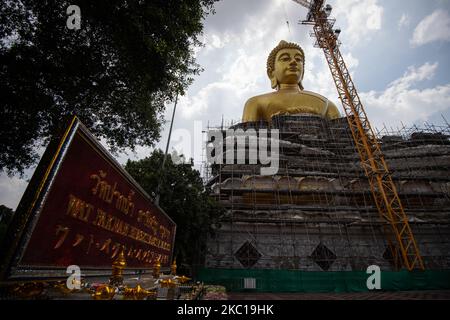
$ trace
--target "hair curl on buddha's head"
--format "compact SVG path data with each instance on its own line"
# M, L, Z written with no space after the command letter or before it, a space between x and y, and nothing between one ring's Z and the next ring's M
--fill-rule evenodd
M271 76L271 72L275 69L275 60L277 55L280 50L285 49L295 49L299 50L302 56L302 65L303 63L302 74L299 82L299 86L302 91L304 89L301 82L303 78L304 73L305 61L305 55L303 50L298 44L282 40L270 53L267 60L267 74L268 76L271 80L271 84L272 88L276 88L278 85L277 81L274 82Z

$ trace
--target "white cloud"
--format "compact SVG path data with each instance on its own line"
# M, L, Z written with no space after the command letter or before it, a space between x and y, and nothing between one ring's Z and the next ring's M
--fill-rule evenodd
M361 40L370 38L370 34L381 29L384 10L382 6L378 4L378 0L340 0L335 2L332 16L336 16L338 25L346 23L344 36L346 39L346 44L350 46L356 45Z
M349 70L357 68L359 65L359 60L353 56L351 52L343 54L343 57L347 67Z
M403 13L398 22L398 28L400 29L404 27L409 27L409 26L411 23L411 18L408 13Z
M226 120L239 120L246 100L253 96L271 91L270 83L267 77L265 67L267 56L271 49L282 39L298 42L304 48L306 56L306 66L304 84L306 89L314 91L328 97L337 103L337 93L325 60L321 51L310 46L309 27L302 27L287 29L286 24L287 12L298 12L300 18L308 12L293 2L282 0L264 2L265 6L259 8L258 14L241 15L241 29L226 28L220 29L216 28L204 38L206 47L198 55L209 75L197 90L192 90L180 100L180 115L184 121L201 120L209 120L213 123L220 123L222 114ZM369 32L380 29L383 10L378 4L377 0L339 0L346 2L342 10L338 8L336 14L351 12L345 16L353 27L347 32L351 34L357 29L356 39L365 35ZM349 52L343 55L349 69L354 71L360 61ZM364 26L356 28L358 21L354 21L354 16L360 16ZM219 16L215 18L225 18Z
M410 24L411 20L409 14L403 13L398 23L398 25L399 29L404 27L408 27Z
M438 63L426 63L418 68L413 66L409 67L406 73L400 78L389 84L385 91L381 92L371 91L360 95L371 122L374 127L382 127L383 123L394 125L398 125L401 120L406 126L418 122L427 121L430 116L438 112L444 111L450 104L450 84L442 85L431 88L419 89L415 88L417 84L423 81L432 79L438 67Z
M9 177L4 173L0 175L0 203L14 210L15 210L26 188L28 183L24 180L17 177Z
M411 45L414 47L420 46L431 42L438 41L450 41L450 17L448 12L440 9L435 11L430 15L424 18L417 26L414 31L413 37L410 41Z
M217 81L219 82L214 82L200 89L198 93L194 96L189 96L181 97L179 101L180 112L182 117L186 120L198 120L203 118L207 112L218 114L213 111L220 105L227 104L234 106L230 100L235 100L240 94L239 88L232 83L228 83L224 81Z
M196 91L192 91L180 100L180 111L182 119L187 121L207 119L216 124L220 122L222 114L226 120L239 120L246 100L253 96L271 91L265 68L267 56L271 49L282 39L288 40L293 39L291 32L296 32L287 28L285 22L286 15L283 6L285 5L292 10L298 10L301 16L302 12L297 4L283 1L272 1L257 15L247 15L239 32L231 29L216 30L205 37L206 47L198 56L209 62L208 68L210 75L213 69L215 76ZM321 51L309 45L309 27L299 27L300 35L295 36L295 41L303 46L306 56L306 66L304 83L305 89L313 91L323 95L338 103L336 90L326 62ZM348 5L353 9L347 19L351 20L354 15L362 15L364 22L363 30L358 33L358 37L362 36L371 30L377 30L381 28L381 20L383 9L377 4L377 0L366 0L362 3L358 0L347 0L347 6L344 10L348 11ZM359 60L350 53L345 53L344 58L349 69L353 71L359 66Z
M337 103L337 92L331 75L327 65L324 56L321 60L317 59L321 62L318 66L312 65L310 66L306 65L305 76L303 83L306 90L315 92L324 96L331 100L335 103Z
M247 15L242 29L237 31L226 29L221 31L217 30L205 37L205 49L197 54L205 61L208 61L208 69L211 79L196 91L189 93L180 99L180 109L181 117L185 120L210 120L219 124L222 114L226 120L239 120L246 100L252 96L270 91L270 83L266 74L265 67L267 56L271 49L282 39L290 39L289 30L286 26L285 21L274 19L272 15L283 14L282 1L273 1L258 15Z
M203 42L205 45L205 51L204 53L217 49L221 49L225 47L230 41L230 35L226 33L222 35L213 33L205 36Z

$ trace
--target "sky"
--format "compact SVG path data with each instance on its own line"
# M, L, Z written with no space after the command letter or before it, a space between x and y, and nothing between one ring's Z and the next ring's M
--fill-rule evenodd
M422 126L425 122L437 125L446 125L444 118L450 123L450 0L328 0L333 8L331 16L336 18L335 27L340 29L341 52L348 67L372 126L378 129L388 128L393 130L414 125ZM180 97L177 105L169 151L177 150L188 158L193 157L196 168L203 171L202 140L208 126L228 125L240 121L246 100L254 96L272 91L265 69L268 53L282 40L299 43L305 52L306 60L303 84L306 90L316 92L335 102L343 113L333 81L321 49L314 48L314 41L309 35L312 27L299 24L306 16L307 10L291 0L221 0L214 5L216 13L206 18L202 37L203 47L195 49L196 60L205 69L195 80L185 95ZM15 210L35 168L31 168L23 178L0 175L0 203ZM123 165L127 159L138 160L150 155L152 149L139 147L134 152L122 153L115 158ZM164 150L167 142L173 104L168 104L165 114L167 122L157 147Z

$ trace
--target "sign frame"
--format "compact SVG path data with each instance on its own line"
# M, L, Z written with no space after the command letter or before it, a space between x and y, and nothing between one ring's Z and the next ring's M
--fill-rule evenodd
M78 117L73 116L65 127L65 130L53 136L23 195L7 231L1 249L4 255L1 259L0 280L43 279L67 277L66 271L67 267L20 265L20 262L24 255L37 223L40 218L50 192L76 134L81 135L107 163L113 167L125 181L133 187L135 192L139 193L142 198L150 202L156 211L172 224L172 236L170 240L171 245L168 264L162 266L162 271L170 270L170 263L173 259L176 230L176 224L154 201L142 188L124 169L97 140L81 122ZM103 267L82 267L82 276L104 276L111 275L112 266ZM133 267L125 269L125 274L133 274L150 272L151 265L147 267Z

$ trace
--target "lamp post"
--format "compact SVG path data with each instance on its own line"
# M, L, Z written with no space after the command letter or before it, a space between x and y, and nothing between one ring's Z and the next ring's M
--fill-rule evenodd
M160 175L156 192L155 199L155 204L159 206L161 184L163 177L163 171L164 169L170 143L171 135L173 127L174 118L175 116L178 98L178 92L176 95L174 107L170 126L168 138L161 168Z

